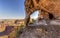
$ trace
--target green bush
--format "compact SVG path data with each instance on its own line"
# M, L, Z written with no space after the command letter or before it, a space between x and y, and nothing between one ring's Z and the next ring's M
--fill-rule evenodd
M36 20L32 19L33 20L29 22L29 24L33 24Z
M15 30L16 36L16 38L18 38L21 33L22 33L23 29L23 27L24 25L19 26L21 27L17 27L19 28Z

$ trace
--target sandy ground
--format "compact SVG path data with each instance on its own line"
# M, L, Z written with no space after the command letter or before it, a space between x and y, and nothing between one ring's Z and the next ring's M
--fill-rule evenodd
M4 36L0 36L0 38L8 38L8 36L6 35Z

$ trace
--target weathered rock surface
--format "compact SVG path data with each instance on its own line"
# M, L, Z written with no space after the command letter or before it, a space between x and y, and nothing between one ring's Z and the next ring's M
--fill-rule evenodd
M39 26L30 26L30 29L28 29L22 32L24 33L20 34L19 38L60 38L60 25L45 25L47 26L41 25L37 25Z

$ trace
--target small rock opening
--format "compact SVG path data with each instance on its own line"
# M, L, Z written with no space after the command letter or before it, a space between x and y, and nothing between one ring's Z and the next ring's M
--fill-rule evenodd
M54 18L53 14L49 13L49 19L54 19Z

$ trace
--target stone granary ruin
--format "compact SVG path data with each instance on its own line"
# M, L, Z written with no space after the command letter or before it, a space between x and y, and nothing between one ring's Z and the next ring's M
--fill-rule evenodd
M60 19L60 0L25 0L24 4L25 6L26 16L25 20L25 24L27 27L30 19L30 15L34 13L34 11L38 10L39 11L39 15L38 20L43 19Z

